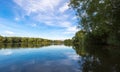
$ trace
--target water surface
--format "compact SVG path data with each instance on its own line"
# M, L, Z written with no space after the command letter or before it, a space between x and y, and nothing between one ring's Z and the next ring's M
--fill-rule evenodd
M0 52L0 72L79 72L79 67L77 63L77 60L79 60L79 55L77 55L75 51L71 48L73 47L67 47L62 45L58 45L56 46L52 45L52 46L36 48L22 48L6 49L1 49Z
M79 45L75 46L69 46L69 47L62 45L52 45L50 46L42 46L38 47L32 46L24 48L22 46L20 47L15 47L17 46L12 47L8 46L5 48L5 46L2 46L0 49L0 72L120 72L120 49L112 47L113 48L107 47L103 47L96 45L98 46L89 46L87 47Z

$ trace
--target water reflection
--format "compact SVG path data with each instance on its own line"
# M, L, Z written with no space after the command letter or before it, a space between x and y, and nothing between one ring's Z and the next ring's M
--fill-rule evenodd
M116 47L100 46L99 45L95 46L96 45L90 46L91 45L86 46L82 46L82 47L79 45L75 46L74 47L74 48L76 52L76 53L80 55L82 59L82 63L81 64L81 60L79 61L78 62L81 68L82 72L120 72L120 49ZM82 65L82 68L81 66Z
M100 46L99 45L95 46L90 45L86 46L79 45L69 46L69 47L62 45L54 45L48 46L47 44L44 48L43 44L42 46L30 45L25 45L25 46L21 44L15 45L11 45L11 44L9 45L1 46L0 53L0 72L120 72L120 49L116 47Z
M0 43L0 48L37 48L46 46L50 46L52 44L47 43L49 44L38 44L26 43Z
M1 49L0 52L0 72L79 72L78 68L79 66L77 62L78 59L79 61L79 57L72 48L73 47L67 47L63 45L51 45L53 46L34 48L22 48L8 49L10 48L5 49Z

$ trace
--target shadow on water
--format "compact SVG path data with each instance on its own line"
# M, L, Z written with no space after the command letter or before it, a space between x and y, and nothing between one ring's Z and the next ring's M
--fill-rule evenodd
M84 46L80 45L77 45L73 46L73 48L80 57L81 55L82 60L82 63L81 62L81 60L79 61L78 62L81 68L81 69L82 72L120 72L120 48L116 47L103 46L99 45L90 45ZM81 63L82 64L82 67L81 67Z

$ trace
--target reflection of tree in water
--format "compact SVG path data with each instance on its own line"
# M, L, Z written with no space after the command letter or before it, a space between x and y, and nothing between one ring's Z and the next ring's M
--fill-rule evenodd
M50 43L38 44L26 43L15 43L17 44L13 43L0 43L0 48L37 48L45 46L47 46L52 45Z
M120 49L118 48L105 47L97 46L90 46L82 47L78 45L73 47L75 48L73 49L75 49L77 54L80 55L83 61L82 60L83 64L82 62L82 69L81 67L82 72L120 72ZM78 63L80 63L80 67L81 65L80 60Z

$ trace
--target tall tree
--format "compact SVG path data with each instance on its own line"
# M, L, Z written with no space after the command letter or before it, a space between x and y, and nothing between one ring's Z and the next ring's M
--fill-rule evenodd
M115 1L111 0L70 0L70 6L76 11L76 15L77 15L79 21L79 25L82 29L83 30L90 34L90 33L95 37L101 37L101 41L103 41L103 40L107 42L111 40L111 41L116 40L113 42L117 43L115 42L120 42L120 39L118 38L120 35L120 19L119 21L120 17L120 0L113 0ZM113 36L110 35L113 34Z

